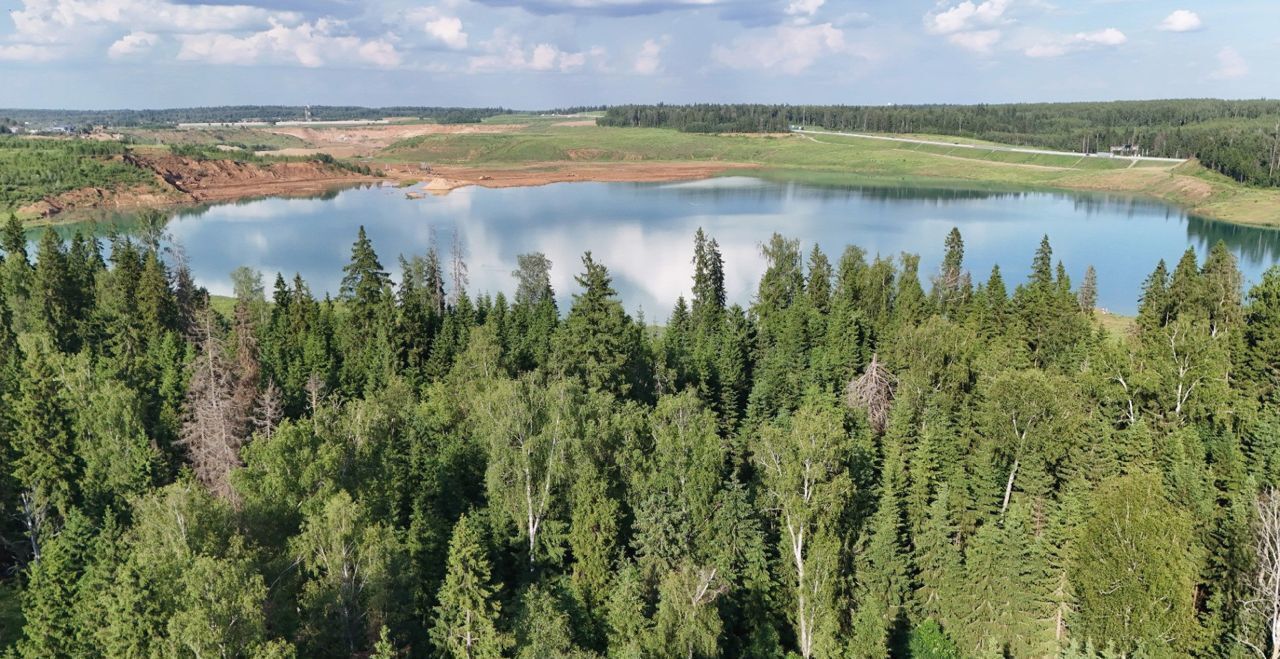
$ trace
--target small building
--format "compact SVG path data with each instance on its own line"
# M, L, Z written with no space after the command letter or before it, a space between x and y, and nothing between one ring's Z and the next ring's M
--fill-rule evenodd
M1136 144L1126 144L1121 146L1112 146L1110 150L1112 156L1117 157L1137 157L1141 155L1140 145Z

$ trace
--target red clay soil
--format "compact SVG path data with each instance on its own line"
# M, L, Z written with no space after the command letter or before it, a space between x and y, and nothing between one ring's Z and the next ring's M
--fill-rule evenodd
M336 186L381 180L317 161L259 164L218 159L199 160L172 155L146 156L131 154L124 156L132 165L151 171L155 176L155 183L114 189L84 188L48 197L19 209L21 214L47 218L67 211L97 209L123 210L190 203L205 203L274 195L301 195L321 193Z

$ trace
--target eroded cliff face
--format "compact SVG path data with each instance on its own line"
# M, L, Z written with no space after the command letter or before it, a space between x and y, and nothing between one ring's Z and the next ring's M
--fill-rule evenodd
M197 159L180 156L128 154L117 158L154 174L155 180L150 184L110 188L88 187L50 196L21 208L19 212L27 216L49 217L70 211L95 209L124 210L189 203L206 203L262 196L317 193L338 185L376 181L377 177L356 173L321 161L287 162L259 164L227 159Z

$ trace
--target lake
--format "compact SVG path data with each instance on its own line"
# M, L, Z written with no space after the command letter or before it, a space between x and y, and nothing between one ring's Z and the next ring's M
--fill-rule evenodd
M541 250L554 262L553 283L563 309L568 309L584 250L609 267L628 311L642 310L651 322L664 322L677 297L690 290L693 233L700 226L720 243L726 262L726 288L731 302L749 303L764 266L758 247L775 231L800 240L806 254L816 241L835 264L846 244L859 244L870 254L919 253L924 287L940 264L946 232L958 226L966 243L965 264L977 281L985 280L993 264L999 264L1010 287L1026 278L1035 249L1045 233L1077 285L1090 264L1098 270L1099 306L1121 314L1135 314L1141 284L1162 258L1172 266L1190 245L1202 256L1219 240L1225 240L1239 260L1247 282L1255 282L1280 256L1280 231L1207 221L1158 203L1124 197L867 187L832 188L733 177L672 184L575 183L508 189L463 188L439 197L406 199L405 190L388 186L343 190L318 199L272 198L179 212L167 227L173 239L184 247L196 279L215 294L231 294L230 271L243 264L262 271L269 292L276 272L301 273L317 295L336 292L359 225L364 225L385 267L397 275L397 256L424 253L434 237L447 257L455 232L464 247L472 292L513 292L515 255ZM109 230L109 223L97 223L98 234ZM58 231L68 233L78 225L63 225Z

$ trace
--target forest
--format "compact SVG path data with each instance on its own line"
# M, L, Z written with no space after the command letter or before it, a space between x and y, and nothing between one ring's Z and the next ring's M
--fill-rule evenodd
M12 218L0 240L0 655L16 657L996 657L1275 657L1280 641L1280 267L1248 291L1226 246L1153 266L1132 331L1104 331L1093 318L1098 282L1091 268L1074 284L1044 239L1022 284L965 269L963 237L953 229L939 271L921 274L916 255L871 255L856 246L805 246L777 234L760 248L767 266L748 306L726 301L724 259L714 236L692 235L692 282L660 329L626 313L606 266L587 252L577 264L571 305L559 309L545 254L520 255L508 294L469 291L464 245L399 256L397 281L360 227L337 296L317 296L301 277L236 270L234 302L209 297L157 221L134 237L42 236L33 246Z
M1076 152L1107 152L1111 146L1137 145L1146 156L1198 159L1206 167L1245 184L1280 187L1280 100L1255 100L1186 99L1095 103L1054 103L986 105L793 106L789 105L643 105L610 107L598 124L621 127L669 127L692 132L781 132L796 124L838 131L948 135Z
M107 187L149 183L155 179L152 173L113 156L122 156L128 148L117 142L84 140L32 139L0 136L0 209L11 209L47 196L84 187Z
M254 105L136 110L0 109L0 124L19 125L26 122L39 126L69 125L84 128L101 125L116 127L157 126L171 126L181 123L232 123L244 121L303 121L306 117L306 106L262 106ZM354 106L318 106L310 106L312 120L320 121L363 120L378 120L390 117L407 117L436 120L441 123L476 123L485 118L507 113L504 108L480 108L397 106L373 108Z

